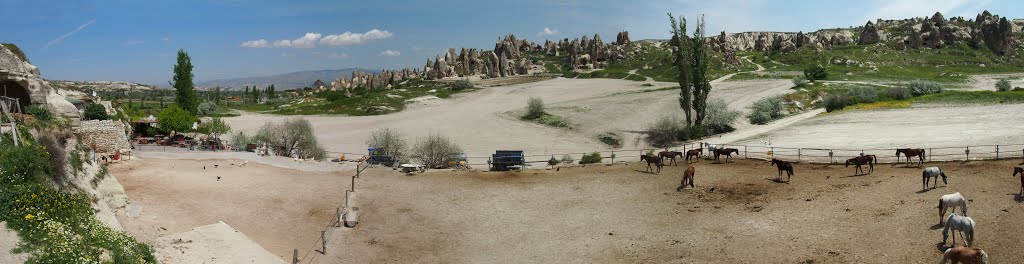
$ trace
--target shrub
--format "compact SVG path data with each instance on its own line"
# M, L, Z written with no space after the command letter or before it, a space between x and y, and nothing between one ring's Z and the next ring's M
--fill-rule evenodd
M561 160L561 163L569 164L573 164L574 163L574 159L571 155L567 154L563 156Z
M0 146L5 150L0 152L0 183L5 186L35 182L39 182L46 179L52 175L53 166L49 164L50 154L38 145L32 145L24 144L16 147L12 145L10 140L0 140Z
M906 86L910 91L912 95L916 97L930 94L941 93L944 89L941 84L934 82L918 80L910 81Z
M175 132L183 132L190 131L192 124L196 122L196 118L189 112L175 105L169 107L162 110L157 116L158 122L158 126L162 132L168 133Z
M222 135L226 134L231 131L231 127L219 117L213 117L210 121L202 123L198 128L199 132L213 136L214 138L218 138Z
M570 124L559 116L557 116L544 113L538 118L537 117L537 122L548 126L563 128L569 128Z
M562 162L558 159L557 159L552 155L550 159L547 162L548 165L552 167L553 167L561 163Z
M246 150L247 144L255 144L256 142L249 136L240 131L232 135L230 139L230 143L229 144L238 150Z
M544 113L544 105L543 100L537 97L530 97L526 109L526 113L522 118L527 119L531 120L541 117Z
M779 118L783 117L783 101L781 96L773 96L771 97L763 98L757 101L753 104L751 113L747 117L750 123L759 125L767 123Z
M806 86L809 82L807 78L803 76L794 76L792 80L794 87L798 88L802 88Z
M891 99L896 100L903 100L908 99L912 97L912 94L909 88L903 87L892 87L887 90L888 95Z
M804 74L807 80L812 81L822 80L827 79L827 72L825 68L820 65L815 65L817 66L812 66L804 70Z
M1011 88L1011 83L1006 79L1001 79L995 83L995 86L998 91L1011 91L1012 87Z
M702 125L719 128L730 127L731 132L731 125L736 119L740 117L741 113L738 111L729 110L728 105L723 99L717 98L707 100L706 115ZM715 131L721 131L720 129Z
M279 123L273 122L269 122L260 128L253 139L258 142L267 144L274 149L276 154L280 156L288 156L306 159L310 158L317 159L322 159L326 156L326 152L319 143L315 135L310 122L303 118L292 118Z
M845 93L836 91L828 94L824 99L825 108L827 112L830 112L843 109L845 107L854 104L853 100Z
M51 121L54 117L52 113L47 108L35 105L31 105L25 108L25 113L29 114L33 116L38 120L43 121ZM104 113L105 115L105 110Z
M476 87L475 86L470 80L466 79L461 79L456 81L450 86L453 91L460 91L468 89L472 89Z
M83 116L84 120L105 120L109 119L109 117L104 106L96 103L90 103L85 106Z
M365 143L370 147L379 149L373 155L378 155L391 156L399 159L404 158L407 147L406 141L403 139L398 131L390 128L384 127L386 128L379 128L371 133L371 138Z
M605 133L598 136L599 141L606 144L616 148L618 148L622 146L622 142L621 137L619 134L612 132L608 132L610 133Z
M848 96L856 103L872 103L878 101L878 95L876 90L871 88L863 87L858 87L860 88L855 88L848 91Z
M413 148L411 154L412 158L417 159L429 168L442 168L453 154L457 154L462 152L462 149L450 138L437 134L431 134L426 137L419 140Z
M198 105L197 110L197 115L200 116L208 116L218 111L218 106L213 102L207 101Z
M646 134L646 139L650 145L658 148L670 146L675 141L677 136L684 129L684 122L679 119L676 115L662 115L653 123L648 125L645 130Z
M592 164L601 163L602 157L600 153L598 152L594 152L589 154L583 155L580 161L580 164Z

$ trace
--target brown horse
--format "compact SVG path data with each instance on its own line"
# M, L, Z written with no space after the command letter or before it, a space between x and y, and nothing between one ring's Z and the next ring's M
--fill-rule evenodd
M1017 176L1017 174L1020 174L1021 176L1021 190L1019 195L1020 195L1024 196L1024 168L1020 167L1015 167L1014 169L1013 176Z
M675 165L676 163L676 157L682 157L682 153L681 152L671 151L663 151L659 152L658 157L664 160L665 159L671 159L670 164Z
M987 253L981 249L963 246L955 246L944 251L940 264L944 264L948 262L955 264L961 263L968 264L982 264L987 263L988 259Z
M778 176L777 180L781 181L781 175L783 171L787 172L787 181L785 182L789 182L791 177L794 173L793 170L793 166L791 162L779 160L774 158L770 161L772 165L777 167L779 175Z
M714 149L715 161L721 162L720 161L719 159L720 155L725 155L728 163L731 158L731 153L736 153L738 156L738 149L732 148L722 148L720 149Z
M902 152L907 158L907 166L910 166L912 157L916 155L919 159L918 167L922 165L925 155L925 149L909 148L898 148L896 151L896 155L898 159L898 163L900 159L899 157Z
M855 175L862 175L858 173L863 173L861 165L869 165L869 171L867 174L873 173L873 166L876 162L876 158L875 155L864 155L848 159L845 166L847 167L852 164L856 165Z
M645 172L651 172L652 168L651 169L651 164L654 164L657 168L657 173L660 173L661 167L663 166L662 159L658 157L654 156L649 156L645 154L641 154L641 161L646 161L647 163L647 171Z
M684 173L681 183L681 185L677 188L677 192L683 190L688 185L692 188L694 188L694 181L695 169L693 166L689 166Z
M696 149L688 150L686 154L686 161L690 161L691 157L696 157L698 158L702 156L703 154L703 149L701 148ZM694 160L698 160L700 159L696 159Z

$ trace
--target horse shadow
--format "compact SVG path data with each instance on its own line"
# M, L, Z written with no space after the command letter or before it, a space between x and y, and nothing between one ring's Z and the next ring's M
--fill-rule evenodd
M1017 193L1006 194L1014 196L1014 201L1015 201L1019 203L1024 203L1024 195L1022 195L1018 193Z
M789 181L784 180L781 178L765 178L765 180L771 181L777 183L782 183L789 184Z
M929 192L932 189L922 189L924 190L920 190L914 193L918 194L921 194Z
M943 252L943 253L948 249L952 247L948 247L942 242L938 242L940 243L936 243L936 248L939 252Z
M655 171L636 170L634 171L647 174L660 174Z
M942 224L936 224L928 228L931 230L938 230L943 228L945 226Z

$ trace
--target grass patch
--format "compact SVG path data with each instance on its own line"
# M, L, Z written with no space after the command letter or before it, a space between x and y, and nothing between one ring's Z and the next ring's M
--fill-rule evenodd
M571 128L571 124L563 118L559 116L553 115L545 113L533 120L536 122L548 126L560 128Z
M621 135L615 132L608 132L602 134L598 136L598 140L605 144L606 144L615 148L619 148L622 146L622 142Z
M929 104L944 103L949 103L954 104L958 103L973 104L983 104L1024 103L1024 91L1010 91L1006 92L986 91L948 91L946 92L918 97L911 100L915 103Z
M858 104L851 106L846 107L842 110L875 110L894 109L898 109L907 108L911 107L913 103L908 100L900 100L898 101L886 101L862 104Z

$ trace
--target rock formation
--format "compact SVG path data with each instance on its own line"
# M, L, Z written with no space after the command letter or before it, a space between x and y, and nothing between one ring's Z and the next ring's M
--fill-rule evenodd
M1013 35L1013 26L1005 17L1001 18L993 15L986 10L975 18L974 25L975 29L973 33L973 39L975 43L982 43L994 52L1003 55L1012 55L1014 51L1012 35Z
M617 34L616 41L615 45L626 45L630 43L629 33L626 31L622 31Z
M868 21L863 28L859 36L857 43L862 45L869 44L875 44L880 42L881 38L880 38L878 30L874 24L870 21Z
M5 89L8 96L19 99L23 109L29 105L41 105L58 115L68 117L77 120L81 118L78 109L59 94L50 86L48 81L42 79L38 68L32 65L9 49L4 45L0 45L0 85Z

